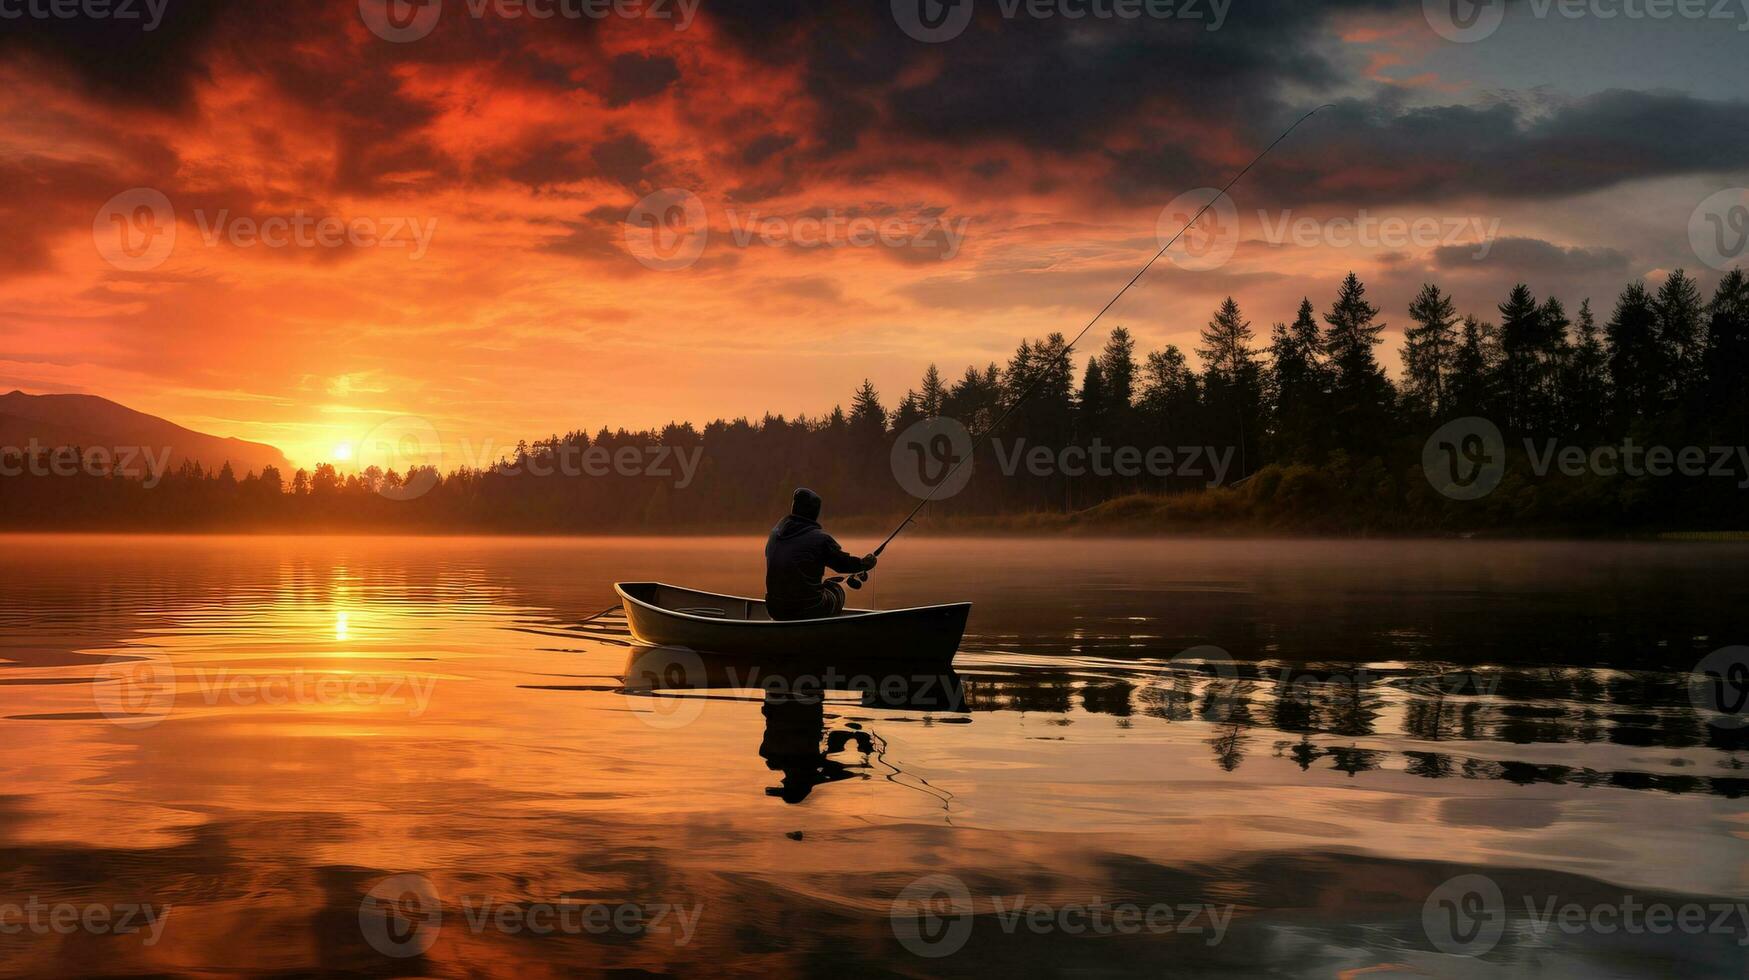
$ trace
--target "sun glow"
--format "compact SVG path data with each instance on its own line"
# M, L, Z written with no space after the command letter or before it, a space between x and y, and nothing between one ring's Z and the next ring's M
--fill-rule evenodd
M332 454L335 461L340 462L350 461L353 457L353 446L349 443L339 443L333 449Z

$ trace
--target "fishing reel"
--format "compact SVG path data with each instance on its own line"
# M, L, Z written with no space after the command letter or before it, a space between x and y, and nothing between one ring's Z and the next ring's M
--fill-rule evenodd
M845 582L846 586L853 590L860 590L868 577L868 572L859 572L846 577Z

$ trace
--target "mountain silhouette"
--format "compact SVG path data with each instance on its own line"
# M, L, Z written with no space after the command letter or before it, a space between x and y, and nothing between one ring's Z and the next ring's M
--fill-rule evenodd
M170 449L169 468L173 470L188 460L215 472L228 461L238 477L272 464L288 477L294 468L277 448L264 444L200 433L97 396L78 394L30 395L16 389L0 397L0 449L25 450L34 443L44 449L66 446L93 447L145 447L157 454Z

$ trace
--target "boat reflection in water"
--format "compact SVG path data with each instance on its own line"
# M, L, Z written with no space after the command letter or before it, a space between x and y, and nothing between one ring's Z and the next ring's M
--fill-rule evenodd
M887 756L887 742L877 733L827 710L829 706L967 714L964 681L949 667L929 667L906 673L901 661L823 656L810 661L791 658L770 662L698 652L682 647L648 647L633 650L624 670L624 691L628 696L677 699L720 698L753 700L739 695L699 694L712 691L759 692L765 729L758 751L768 770L781 774L781 784L764 789L766 794L794 805L805 801L816 787L845 780L880 778L911 786L946 802L949 794L906 772ZM857 695L857 701L833 696L847 693Z

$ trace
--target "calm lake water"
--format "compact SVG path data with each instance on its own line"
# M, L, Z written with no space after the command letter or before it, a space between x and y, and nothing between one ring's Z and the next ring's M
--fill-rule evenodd
M954 674L833 664L820 697L802 671L719 664L702 675L632 647L618 617L581 622L614 602L611 581L656 579L722 592L760 592L760 540L11 537L0 539L0 966L5 975L308 973L521 977L618 972L751 975L1057 975L1744 976L1749 957L1749 737L1695 704L1688 671L1712 649L1749 642L1749 547L1651 543L900 540L857 601L882 608L966 598L976 603Z

